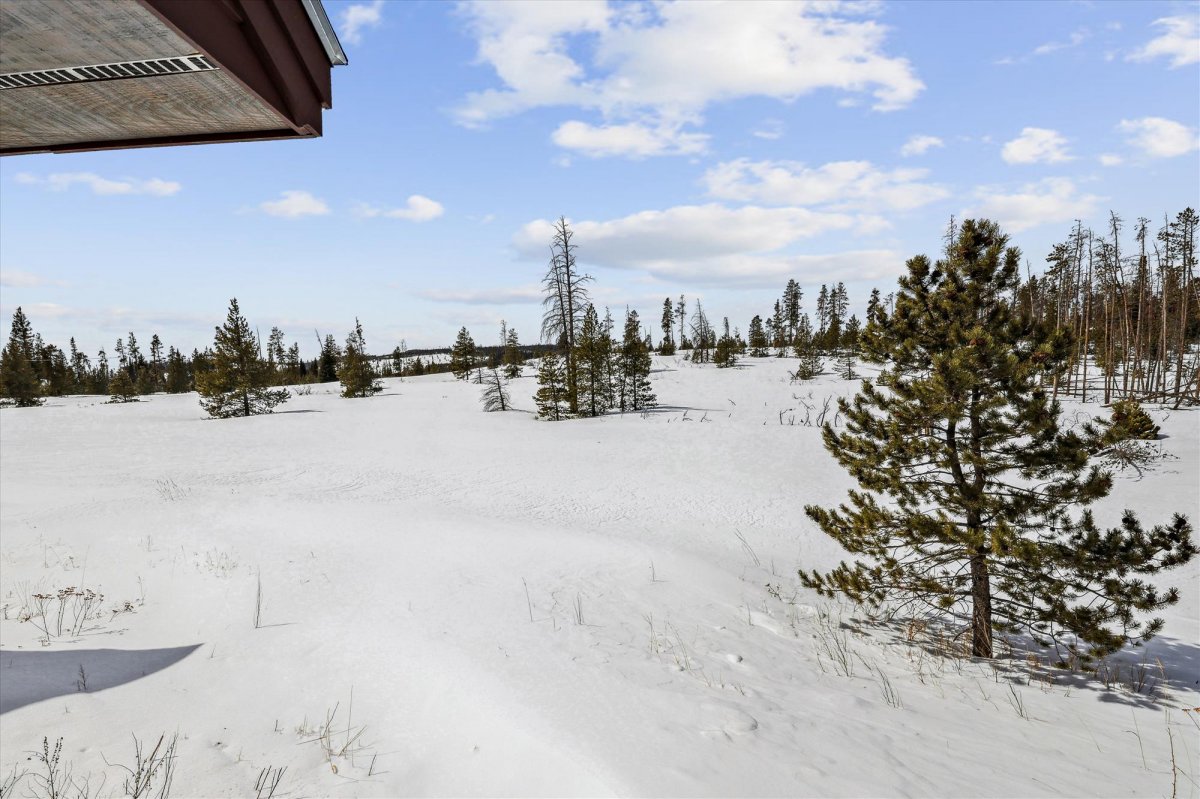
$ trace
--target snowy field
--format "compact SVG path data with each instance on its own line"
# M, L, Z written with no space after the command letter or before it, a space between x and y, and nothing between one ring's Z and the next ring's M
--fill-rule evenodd
M1183 590L1161 637L1104 681L1039 667L1021 656L993 665L943 657L921 632L873 624L796 586L796 567L830 567L841 555L803 514L804 503L837 504L853 483L827 454L801 400L813 406L854 386L829 375L805 386L788 384L789 360L749 360L731 371L657 357L653 382L662 407L650 413L551 423L533 421L532 375L511 386L518 413L483 414L477 388L444 375L386 381L382 395L345 401L332 383L290 400L275 416L206 421L193 393L109 406L90 396L50 400L45 408L0 411L0 738L2 777L41 766L27 754L63 738L62 764L100 796L121 795L122 765L133 765L134 743L179 733L173 796L253 796L262 769L286 767L275 796L645 795L668 796L1200 796L1200 706L1200 614L1197 561L1162 578ZM1177 510L1199 518L1200 414L1152 410L1170 457L1141 479L1125 472L1096 514L1113 525L1127 506L1157 524ZM100 616L75 626L69 610L60 635L51 605L47 646L37 621L19 621L33 594L73 587L103 593ZM1067 403L1068 416L1100 408ZM34 792L28 775L13 795Z

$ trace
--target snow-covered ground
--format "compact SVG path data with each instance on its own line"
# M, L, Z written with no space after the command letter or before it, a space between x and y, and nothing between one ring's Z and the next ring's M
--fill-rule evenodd
M483 414L477 388L444 375L389 381L373 399L343 400L331 384L291 400L275 416L206 421L194 395L158 396L123 406L79 396L0 413L0 768L39 769L27 754L62 737L62 762L102 795L121 794L121 764L133 765L133 742L178 733L174 796L253 796L261 769L287 767L275 796L537 795L788 796L1172 796L1200 796L1200 714L1182 709L1200 707L1200 563L1162 579L1183 589L1163 634L1106 685L1077 674L943 658L901 629L874 626L796 586L795 569L830 566L841 553L803 514L804 503L839 503L853 483L822 448L819 430L802 422L851 385L830 376L803 386L787 382L788 360L750 360L728 371L660 357L652 380L662 406L654 412L557 423L534 422L531 375L512 384L518 412ZM1200 414L1154 410L1170 458L1140 480L1126 473L1096 515L1113 524L1128 506L1156 524L1178 510L1199 518ZM42 643L35 623L17 618L31 595L73 586L102 592L104 616ZM333 713L328 749L317 738ZM15 795L35 790L27 775Z

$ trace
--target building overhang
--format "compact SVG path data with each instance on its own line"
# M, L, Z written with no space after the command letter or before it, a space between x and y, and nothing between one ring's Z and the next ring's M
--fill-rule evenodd
M348 62L319 0L3 0L0 4L0 155L52 152L56 153L153 146L320 137L323 111L332 107L331 70Z

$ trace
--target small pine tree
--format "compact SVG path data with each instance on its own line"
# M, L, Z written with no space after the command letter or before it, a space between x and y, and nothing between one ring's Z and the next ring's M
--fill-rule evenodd
M540 360L537 381L539 387L534 397L538 411L538 417L557 421L568 417L568 392L566 372L562 357L551 351L546 351Z
M861 484L838 509L806 506L807 516L857 558L826 573L801 573L801 583L829 597L840 592L858 603L938 612L965 621L973 657L993 657L993 630L1027 634L1042 645L1061 644L1084 662L1158 633L1163 621L1154 618L1139 627L1135 614L1156 611L1178 602L1177 589L1161 590L1143 577L1188 561L1195 554L1189 521L1179 514L1168 524L1147 530L1127 511L1119 528L1102 531L1087 510L1074 522L1067 513L1109 494L1112 476L1088 464L1093 429L1084 436L1060 428L1061 409L1043 387L1066 369L1073 350L1072 334L1015 312L1012 299L1020 279L1020 255L993 222L966 220L936 266L922 255L909 260L891 316L879 309L862 334L863 351L872 362L886 364L875 385L867 380L853 401L839 400L845 431L824 425L825 447Z
M0 354L0 396L20 407L35 407L42 404L42 386L33 364L34 336L30 325L20 306L14 312L9 340Z
M854 353L848 348L843 348L840 352L835 362L835 373L844 380L850 381L857 379L857 375L854 370Z
M729 333L724 333L718 341L714 350L713 361L718 368L728 368L737 364L738 343Z
M137 389L127 371L123 369L118 371L109 384L109 390L111 394L109 403L126 403L139 401Z
M761 316L755 314L750 323L748 335L748 353L750 357L765 357L769 354L768 351L769 341L765 332Z
M1135 399L1114 401L1111 410L1111 419L1104 424L1105 429L1102 438L1102 443L1108 445L1131 439L1146 440L1158 439L1159 428Z
M502 363L504 367L504 378L511 380L521 377L523 369L523 359L520 349L516 328L509 328L506 334L502 359Z
M259 344L246 319L241 316L236 298L231 300L225 325L216 328L214 346L210 368L203 372L197 372L196 381L202 407L213 418L226 418L271 413L275 406L287 401L289 395L287 389L271 389L274 376L266 363L259 356Z
M797 368L792 376L794 380L812 380L822 373L822 360L815 341L810 321L807 314L801 314L794 345L798 361Z
M361 324L356 317L356 327L348 336L341 362L338 369L339 379L343 388L342 394L343 398L361 398L368 397L382 390L382 383L377 378L365 350L365 340Z
M468 379L476 361L476 344L464 325L460 330L452 347L450 360L451 370L456 378L464 380Z
M506 411L511 409L510 397L498 368L490 368L487 372L484 383L485 387L482 393L481 398L485 412Z

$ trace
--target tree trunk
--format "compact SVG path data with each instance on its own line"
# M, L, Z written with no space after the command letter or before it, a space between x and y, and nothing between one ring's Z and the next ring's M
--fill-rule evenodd
M972 609L972 657L993 658L992 628L991 623L992 614L990 580L985 554L977 553L970 558Z

